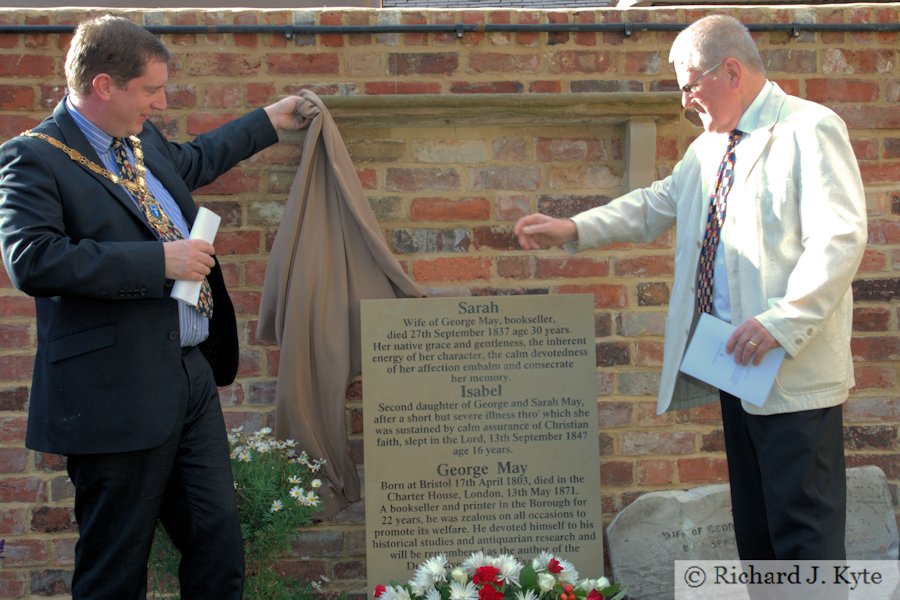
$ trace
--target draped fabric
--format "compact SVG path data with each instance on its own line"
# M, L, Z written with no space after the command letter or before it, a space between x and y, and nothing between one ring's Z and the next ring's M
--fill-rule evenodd
M336 496L328 501L342 505L360 499L360 483L349 449L345 424L345 395L350 380L361 372L360 321L360 300L425 296L422 290L409 279L389 249L365 195L339 131L323 102L313 92L303 91L299 93L308 101L301 116L312 119L305 140L300 165L291 187L269 259L260 306L257 334L261 340L277 343L281 350L276 395L275 429L277 437L294 439L313 457L326 459L324 470Z

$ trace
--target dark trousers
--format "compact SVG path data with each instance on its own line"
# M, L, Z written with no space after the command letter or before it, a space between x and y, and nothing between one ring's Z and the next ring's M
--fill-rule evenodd
M842 406L773 415L750 415L743 410L739 398L720 391L720 397L736 537L739 555L742 560L845 560L846 492L842 414Z
M182 360L183 372L171 376L181 376L184 380L182 410L171 436L162 446L148 450L111 454L69 456L67 467L75 488L75 512L80 534L75 550L75 567L72 585L73 600L143 600L146 596L148 558L157 520L163 523L182 555L179 573L182 599L238 600L242 595L244 562L239 518L237 512L224 421L210 366L197 349L185 352ZM123 399L123 410L127 410L127 400Z

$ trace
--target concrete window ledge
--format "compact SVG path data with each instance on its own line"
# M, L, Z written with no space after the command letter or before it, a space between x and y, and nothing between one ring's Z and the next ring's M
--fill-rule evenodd
M674 92L624 93L588 94L514 94L413 95L321 96L338 125L381 128L436 126L520 126L556 124L560 126L583 125L622 125L625 129L625 149L626 185L631 189L648 185L654 180L656 152L656 130L658 122L675 122L681 115L680 94Z

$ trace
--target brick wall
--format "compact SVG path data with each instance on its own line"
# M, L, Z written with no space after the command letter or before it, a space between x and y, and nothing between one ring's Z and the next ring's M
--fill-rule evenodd
M364 111L366 97L415 94L433 95L452 118L455 98L477 94L558 94L562 101L601 94L675 92L675 81L665 62L673 33L557 32L475 32L458 37L452 33L282 35L270 33L164 35L174 55L168 109L158 120L173 139L189 138L247 110L307 86L334 103L335 113L385 235L405 269L432 293L445 295L592 292L596 299L597 374L604 524L643 492L725 481L726 469L717 407L655 416L655 395L661 358L663 322L672 273L671 234L646 245L621 245L577 255L519 252L509 231L517 216L536 209L564 216L625 192L624 131L621 120L598 118L575 122L548 111L511 119L502 104L458 121L431 113L429 118L391 116L388 110ZM897 32L844 32L756 34L771 76L786 90L833 107L847 122L865 181L869 214L869 246L855 284L856 314L853 347L858 385L846 407L846 446L850 466L878 464L895 488L900 479L897 445L900 410L897 358L900 353L897 268L900 263L900 60ZM5 540L0 576L0 598L66 596L76 534L71 508L72 494L61 457L25 451L23 444L35 335L33 301L13 289L5 273L0 271L0 538ZM271 421L278 350L255 340L255 323L267 255L300 154L303 134L288 134L280 144L243 163L198 194L198 200L224 217L217 243L238 315L242 347L237 383L221 391L229 424L256 428ZM628 22L689 23L710 10L672 9L559 12L494 10L440 11L130 11L124 14L152 25L465 23L484 24ZM62 65L69 34L0 34L0 140L31 126L52 109L64 91ZM330 590L361 594L365 585L363 508L359 506L301 533L283 569L306 576L327 575ZM899 23L900 6L888 4L785 9L726 9L750 23ZM679 113L657 123L655 172L666 175L698 130ZM0 25L73 24L86 14L86 10L0 10ZM348 430L356 457L362 463L361 386L357 381L348 392ZM363 102L363 117L340 117L341 99Z

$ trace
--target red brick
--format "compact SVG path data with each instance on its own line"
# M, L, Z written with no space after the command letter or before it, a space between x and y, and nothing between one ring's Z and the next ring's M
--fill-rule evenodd
M830 47L824 51L824 63L821 68L825 74L835 75L852 74L879 74L883 75L890 72L896 61L895 52L891 49L874 49L852 50L845 48Z
M846 448L853 450L863 450L867 449L884 450L895 450L897 447L897 439L898 429L896 425L875 425L855 426L851 425L844 428L844 439Z
M74 514L73 509L68 507L57 507L41 506L34 509L32 514L31 527L34 532L43 533L76 532L78 529Z
M36 477L4 477L0 479L0 502L8 503L13 502L38 503L46 501L46 489L42 480Z
M243 315L257 316L258 315L261 292L241 291L230 291L229 294L232 300L236 313L239 317Z
M818 102L828 104L835 102L876 102L880 96L880 87L877 82L865 80L849 80L833 78L826 79L811 79L806 81L806 98Z
M33 109L36 96L33 88L29 86L19 85L0 85L0 110L26 110Z
M579 138L537 138L536 143L536 159L543 162L558 161L595 161L601 158L598 140L594 138L577 137Z
M29 451L22 447L13 447L5 448L0 448L0 473L22 473L26 471L28 464Z
M485 280L491 277L491 259L473 257L471 258L442 258L430 260L419 260L413 262L413 276L415 280L422 283L437 282Z
M629 402L615 402L607 400L601 400L598 404L598 424L601 430L606 430L618 427L625 427L630 424L633 411L633 405Z
M286 53L282 54L270 54L265 57L269 74L280 75L338 75L340 71L340 62L338 53Z
M28 348L32 347L34 342L30 325L26 324L8 324L0 323L0 347L14 350Z
M17 386L15 387L6 387L0 388L0 411L23 411L27 408L28 394L28 388L24 386Z
M582 51L566 50L550 55L550 71L554 73L568 74L575 73L604 73L609 71L611 66L610 53L605 51Z
M190 77L213 76L218 77L243 78L258 75L263 61L259 56L243 51L235 53L187 53L178 64L184 67L184 75ZM298 55L290 55L294 59L299 61Z
M601 482L602 486L612 485L613 486L626 486L634 484L634 464L630 462L611 460L607 460L602 462L600 466Z
M238 373L237 377L258 377L262 375L261 368L261 354L258 350L243 349L240 354Z
M195 193L199 195L208 194L221 194L225 195L242 194L259 190L260 184L260 179L258 173L237 167L222 175L208 185L198 189Z
M40 119L36 119L31 117L14 115L3 115L0 119L0 139L7 139L18 135L22 132L33 127L39 123Z
M206 133L240 116L234 113L218 114L211 114L203 112L201 113L192 113L188 115L187 122L187 134L194 136Z
M671 255L646 255L644 256L628 257L616 259L614 263L614 275L622 277L649 277L672 276L674 267Z
M510 227L477 227L473 229L475 249L511 250L515 250L519 248L517 241Z
M529 82L529 93L562 93L562 83L558 81L539 80L541 81L535 81Z
M442 52L440 53L390 53L387 58L388 73L393 76L434 75L442 75L446 76L454 74L459 68L459 55L455 52Z
M682 458L677 461L678 467L679 479L681 483L694 484L719 483L728 481L727 459L723 458L702 457L704 458Z
M669 287L666 283L659 282L655 283L639 283L637 286L637 302L638 306L663 306L667 304L670 296Z
M529 72L538 72L540 65L540 58L536 55L512 54L493 52L477 52L470 56L468 62L469 72L476 73L487 73L498 72L502 73Z
M275 87L270 83L248 82L245 86L246 101L248 105L254 106L265 105L274 100L275 92Z
M658 485L669 486L675 483L675 465L674 461L659 459L638 460L636 483L643 485Z
M644 367L661 367L663 363L663 346L662 342L650 341L639 341L637 344L637 354L636 365Z
M431 82L409 82L398 81L394 82L366 82L365 89L367 95L400 94L438 94L442 91L439 83Z
M410 210L410 218L414 221L479 221L488 219L490 215L490 202L484 197L470 197L456 200L445 198L414 198Z
M542 183L542 173L538 166L505 166L485 167L473 169L473 188L481 190L509 190L526 191L539 189Z
M683 455L694 451L694 434L689 432L669 431L628 431L623 433L622 440L622 455L650 455L654 454L677 455Z
M456 170L451 168L389 168L386 174L385 189L389 191L404 191L409 192L424 189L431 191L444 190L455 190L460 188L460 176Z
M527 279L531 277L532 269L532 265L531 258L526 256L516 256L514 257L498 257L496 265L498 276L509 279Z
M853 331L884 331L889 328L891 321L891 313L885 308L871 308L858 306L853 309Z
M54 58L50 56L34 55L0 55L0 73L3 73L5 77L43 77L50 78L55 75L55 71Z
M540 279L606 277L609 273L609 260L603 259L580 257L550 257L537 259L535 276Z
M17 381L30 380L33 373L34 357L31 353L26 355L6 355L0 363L0 380L13 381Z
M883 250L870 247L865 250L860 266L858 270L858 274L871 273L876 273L886 270L888 258Z
M227 231L218 233L215 240L215 247L217 255L221 256L236 255L255 255L259 253L261 248L261 243L259 231L249 230L241 230L239 231Z
M886 367L872 366L868 366L864 364L856 364L854 369L856 385L856 390L873 389L890 389L895 387L897 382L896 369L894 366Z
M630 349L628 344L617 342L610 342L606 343L597 343L595 349L597 366L607 368L627 365L631 364Z
M450 94L518 94L523 92L524 88L523 83L516 81L471 82L467 81L454 81L450 86Z
M27 532L27 525L28 509L24 508L4 508L0 510L0 535L20 535ZM0 597L5 598L1 593Z
M0 296L0 318L7 317L35 317L35 307L33 299L24 295L17 295L15 296Z
M881 163L870 165L864 163L860 165L860 169L864 184L887 183L891 183L900 180L900 162L881 162Z
M584 285L563 285L559 287L558 292L571 294L578 293L590 293L595 296L594 307L598 309L605 308L624 308L627 303L625 290L625 286L610 284Z
M7 599L17 599L25 597L25 590L28 574L26 571L12 571L8 569L4 570L0 570L0 597ZM1 43L4 36L0 36Z
M900 357L900 340L896 337L885 337L867 337L863 338L855 337L851 339L851 348L854 359L871 360L871 361L884 360L895 360Z

